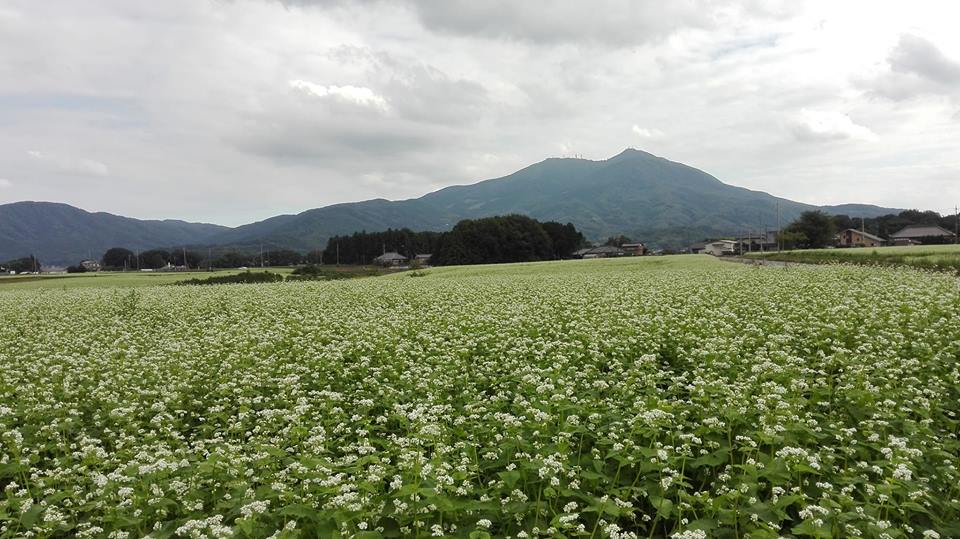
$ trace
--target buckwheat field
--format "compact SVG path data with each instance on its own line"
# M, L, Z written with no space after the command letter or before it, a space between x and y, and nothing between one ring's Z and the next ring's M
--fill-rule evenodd
M788 537L943 538L960 536L958 411L960 399L960 281L954 276L908 270L846 267L756 268L691 256L427 270L420 278L405 274L349 281L125 289L0 291L0 537L218 538L280 537L580 537L767 538Z

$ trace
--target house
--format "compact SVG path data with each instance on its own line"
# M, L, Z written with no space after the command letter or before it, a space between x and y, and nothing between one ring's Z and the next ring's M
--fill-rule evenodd
M407 257L395 252L388 252L374 258L373 262L378 265L385 266L401 266L406 264L408 260Z
M908 238L894 238L890 240L891 244L895 246L904 246L919 245L922 243L914 239Z
M573 256L584 259L599 258L603 258L623 256L625 254L625 250L618 247L605 245L597 247L581 249L573 253Z
M737 248L739 252L768 251L772 251L778 249L778 232L774 230L756 234L751 233L739 238Z
M647 252L645 245L642 243L625 243L621 245L621 248L627 256L643 256Z
M876 247L884 245L885 241L884 239L869 233L859 230L850 228L840 232L837 236L837 245L841 247Z
M687 248L687 251L693 254L699 254L703 253L706 247L707 242L698 242L691 245Z
M85 271L89 272L93 272L100 271L101 266L100 262L93 260L84 260L79 263L84 269Z
M420 265L429 265L433 254L416 254L413 261Z
M703 251L704 253L716 256L732 255L736 253L737 242L732 240L720 240L712 242L706 244Z
M954 233L939 226L923 225L910 225L890 235L891 240L895 243L899 240L913 240L925 244L951 243L955 241L955 235Z

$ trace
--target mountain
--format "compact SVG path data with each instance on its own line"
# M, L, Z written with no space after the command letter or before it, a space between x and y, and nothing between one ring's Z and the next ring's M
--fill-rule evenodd
M86 258L98 259L109 247L122 246L132 249L145 249L163 246L173 246L203 242L227 228L219 225L192 223L175 220L141 220L104 213L91 213L66 204L28 201L0 205L0 261L33 254L45 265L60 265L75 264Z
M416 199L389 201L381 199L336 205L311 210L295 215L285 215L238 227L213 236L213 243L247 247L263 244L272 247L289 247L303 250L323 248L330 235L405 227L415 230L447 230L461 219L513 213L520 213L539 219L574 223L590 239L600 239L621 233L654 246L678 247L712 236L719 236L777 226L779 205L781 224L789 223L803 211L817 207L726 184L703 171L634 149L629 149L605 161L562 158L551 158L504 177L467 185L448 187ZM901 210L858 204L829 207L827 211L865 217L897 212Z
M290 248L302 251L325 248L329 236L404 227L414 230L448 230L460 219L519 213L538 219L573 223L591 240L622 234L655 247L681 247L705 238L776 228L778 221L787 225L803 211L819 208L724 183L701 170L632 148L604 161L553 157L504 177L441 189L415 199L392 201L381 199L332 205L292 215L283 215L234 228L177 221L145 221L103 213L90 213L64 204L29 202L0 205L0 261L35 253L46 264L73 264L86 257L99 257L107 248L118 246L136 249L183 246L220 246L239 249ZM902 210L859 204L820 207L830 213L869 217Z

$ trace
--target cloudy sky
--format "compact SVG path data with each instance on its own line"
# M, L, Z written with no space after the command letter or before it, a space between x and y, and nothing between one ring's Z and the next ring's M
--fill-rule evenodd
M3 0L0 4L0 201L47 200L142 218L180 218L232 225L343 201L414 197L447 185L498 177L553 155L604 159L632 146L701 168L726 182L816 204L860 202L952 212L960 194L960 4L946 1L724 0L493 1L463 0L382 1L290 0Z

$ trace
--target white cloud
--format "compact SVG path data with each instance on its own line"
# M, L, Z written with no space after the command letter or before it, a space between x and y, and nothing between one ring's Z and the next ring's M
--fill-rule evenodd
M288 82L291 87L317 97L332 97L361 106L370 107L386 111L389 107L386 99L382 96L375 93L372 89L365 87L359 87L350 85L342 86L325 86L302 80L292 80Z
M0 178L0 188L8 188L12 186L14 184L9 180L4 178Z
M438 187L504 175L550 156L579 155L605 159L630 146L654 147L657 154L701 168L727 182L811 203L871 202L889 206L939 207L941 198L960 198L960 171L955 142L960 139L958 71L960 3L931 0L896 2L814 0L657 2L652 0L481 2L426 0L216 0L78 0L73 2L1 1L0 49L18 52L0 62L0 174L16 181L5 198L58 200L88 208L154 218L173 217L236 224L334 203L378 197L408 198Z
M868 128L854 122L847 114L831 111L803 109L791 119L791 131L798 140L805 141L826 141L850 139L868 141L876 140L877 136Z
M652 139L664 137L664 133L658 129L654 128L643 128L638 125L634 124L632 128L632 131L639 136L646 139Z
M31 150L26 152L29 158L48 169L69 174L75 174L91 176L109 176L110 172L107 165L99 161L87 158L74 158L55 155L37 150Z

